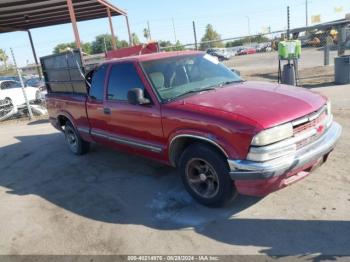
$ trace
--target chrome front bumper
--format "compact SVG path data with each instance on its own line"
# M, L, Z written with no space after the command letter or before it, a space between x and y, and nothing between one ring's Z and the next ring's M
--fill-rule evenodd
M233 180L266 179L277 176L283 175L287 173L301 168L316 161L333 150L341 134L342 130L341 126L334 121L324 134L315 141L303 147L291 154L268 161L262 162L258 162L246 160L227 160L230 168L230 175Z

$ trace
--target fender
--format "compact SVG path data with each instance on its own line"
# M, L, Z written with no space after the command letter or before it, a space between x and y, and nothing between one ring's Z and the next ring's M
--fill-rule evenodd
M208 143L213 145L215 147L225 155L225 157L234 159L239 157L238 156L237 151L233 148L232 144L227 142L208 132L188 129L182 129L176 131L169 136L167 148L169 161L171 165L175 166L175 163L173 161L173 153L172 148L177 139L182 138L191 138L200 140Z
M61 111L57 112L57 114L56 118L58 121L59 116L63 116L67 118L71 123L76 130L77 130L77 127L75 121L74 122L73 118L69 112L65 111Z

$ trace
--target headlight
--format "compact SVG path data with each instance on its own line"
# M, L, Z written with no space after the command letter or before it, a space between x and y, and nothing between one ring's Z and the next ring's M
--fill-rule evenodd
M254 137L251 143L251 145L256 146L261 146L271 144L282 140L293 136L293 127L291 123L286 123L288 124L285 124L268 129L262 131L255 136Z

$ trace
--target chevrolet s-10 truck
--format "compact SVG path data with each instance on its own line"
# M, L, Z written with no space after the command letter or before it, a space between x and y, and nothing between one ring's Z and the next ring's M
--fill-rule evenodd
M88 152L90 143L99 143L152 159L179 169L185 189L200 203L209 206L222 206L234 198L238 193L246 195L263 196L303 179L316 167L326 161L341 134L341 126L333 120L330 102L323 96L298 87L259 82L246 82L212 56L198 51L184 51L180 52L164 52L133 56L106 61L87 74L85 82L81 82L80 74L69 72L70 68L77 68L73 60L67 62L69 66L60 67L62 63L53 56L42 64L48 87L47 104L50 120L53 126L64 132L69 149L79 156ZM59 81L68 75L71 81Z

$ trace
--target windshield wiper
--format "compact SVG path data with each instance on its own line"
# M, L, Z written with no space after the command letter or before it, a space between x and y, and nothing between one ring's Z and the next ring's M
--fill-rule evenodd
M227 81L223 82L218 85L220 87L231 84L236 83L241 83L246 81L244 80L235 80L231 81Z
M213 87L208 87L200 89L190 90L184 93L183 93L180 95L170 99L167 99L166 102L169 102L177 99L183 96L194 93L199 93L205 91L209 91L217 89L217 86L211 86Z
M193 93L197 93L205 91L209 91L214 90L217 88L215 87L209 87L205 88L192 90L190 90L176 97L176 98L189 94Z

